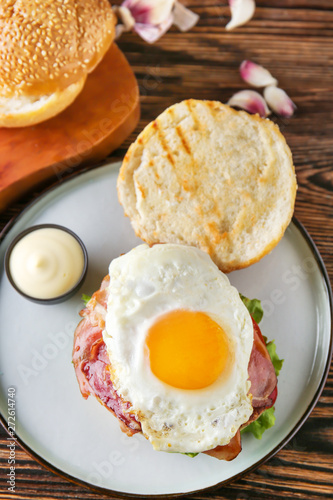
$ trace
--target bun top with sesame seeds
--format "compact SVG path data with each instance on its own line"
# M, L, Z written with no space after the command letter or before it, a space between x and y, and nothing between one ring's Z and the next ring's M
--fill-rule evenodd
M115 18L109 0L0 0L0 93L1 97L26 96L38 96L63 91L71 85L76 85L83 81L88 73L92 71L101 60L113 41L115 32Z
M160 243L175 243L195 246L207 252L222 271L227 272L243 268L256 262L273 249L282 237L293 213L296 193L296 178L290 150L278 127L271 121L233 109L219 102L190 99L171 106L145 128L130 147L124 159L118 178L118 191L119 199L137 235L149 244Z

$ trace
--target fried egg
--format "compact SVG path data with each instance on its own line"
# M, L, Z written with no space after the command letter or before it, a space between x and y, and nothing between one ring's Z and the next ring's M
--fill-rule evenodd
M251 398L249 394L248 367L253 341L253 331L252 320L237 291L208 255L197 248L174 244L157 244L152 247L143 244L111 262L109 269L110 279L106 321L103 336L111 363L111 377L118 394L131 403L129 410L140 421L143 433L156 450L189 453L201 452L229 443L241 425L247 422L252 412Z

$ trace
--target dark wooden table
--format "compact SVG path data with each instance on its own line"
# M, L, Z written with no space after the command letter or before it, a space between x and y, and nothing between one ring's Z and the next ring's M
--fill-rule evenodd
M142 117L136 130L112 157L120 158L141 129L168 106L185 98L214 99L224 102L236 91L246 87L239 77L238 66L243 59L252 59L269 68L297 105L296 115L288 120L277 120L292 150L299 184L295 214L311 234L322 256L331 279L333 274L333 96L333 0L258 0L255 17L249 24L228 34L224 28L230 13L226 1L210 0L187 0L187 4L201 16L198 25L188 33L181 33L173 28L157 43L150 47L133 34L125 34L119 43L136 73L141 93ZM333 371L332 367L320 400L307 421L289 444L260 468L229 485L212 492L205 492L195 497L203 499L326 499L333 498ZM68 499L81 498L98 499L102 496L66 481L46 470L21 449L16 451L16 494L10 494L7 489L8 455L5 432L0 428L0 498L41 499L64 498ZM28 203L37 196L37 192L24 198L0 215L0 229Z

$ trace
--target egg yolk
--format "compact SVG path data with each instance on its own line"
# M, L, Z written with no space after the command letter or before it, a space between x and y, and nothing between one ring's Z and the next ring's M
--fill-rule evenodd
M160 380L176 388L191 390L204 388L212 384L223 372L228 371L232 355L228 338L223 329L208 315L202 312L183 310L174 310L160 317L149 329L146 340L151 370Z

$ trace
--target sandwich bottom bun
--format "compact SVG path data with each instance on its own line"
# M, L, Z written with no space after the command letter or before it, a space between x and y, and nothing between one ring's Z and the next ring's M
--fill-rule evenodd
M22 127L34 125L49 119L58 114L69 106L76 98L82 90L86 80L86 75L76 83L71 84L63 90L57 91L51 94L38 96L34 95L22 95L10 97L4 96L0 96L0 127Z
M293 215L297 186L291 152L277 125L268 119L235 110L219 102L190 99L171 106L145 128L130 147L123 161L118 180L118 191L119 199L137 235L149 244L160 243L178 243L196 246L207 252L222 271L228 272L246 267L256 262L272 250L282 237Z

